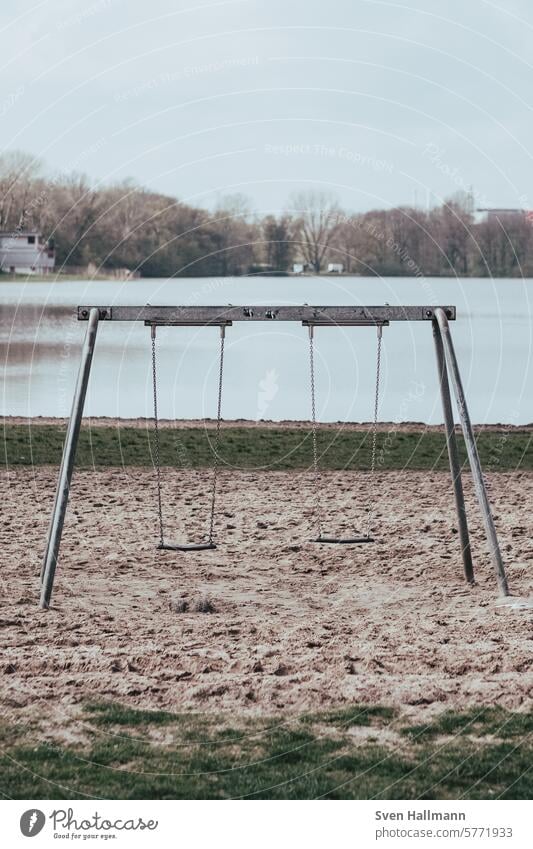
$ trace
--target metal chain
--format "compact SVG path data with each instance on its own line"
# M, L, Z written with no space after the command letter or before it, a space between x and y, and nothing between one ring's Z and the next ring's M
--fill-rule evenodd
M214 529L217 485L219 462L219 451L220 435L221 415L223 380L224 349L225 341L225 331L226 327L222 324L220 327L220 343L219 366L218 398L217 409L217 419L214 448L214 456L212 478L211 505L210 515L209 532L208 540L210 544L214 542Z
M377 448L377 432L381 363L382 333L382 325L377 325L377 343L376 366L376 375L374 405L374 415L372 431L372 445L371 464L369 494L367 506L367 526L366 535L370 537L375 494L375 475Z
M311 323L308 328L309 332L310 381L311 393L312 435L313 459L313 463L315 487L315 517L319 539L322 535L322 509L320 491L321 493L321 480L318 462L317 430L316 411L315 373L314 364L314 327Z
M151 325L152 361L153 393L154 419L155 451L156 479L157 479L157 497L159 526L160 544L164 545L164 533L162 503L161 480L160 445L159 424L158 415L157 386L156 342L156 325Z

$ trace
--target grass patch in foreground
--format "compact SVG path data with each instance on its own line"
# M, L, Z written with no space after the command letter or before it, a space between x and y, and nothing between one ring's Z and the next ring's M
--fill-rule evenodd
M86 746L62 746L41 742L37 732L13 739L13 729L3 729L0 791L10 798L83 798L88 795L104 798L223 799L241 797L266 799L353 798L431 799L484 798L529 799L533 788L531 778L533 717L494 708L442 714L426 726L409 726L390 708L360 706L284 719L238 719L234 717L138 711L115 704L86 705L83 722L76 727L87 732Z
M223 429L220 444L221 464L231 468L258 468L270 470L286 470L312 467L312 446L310 430L298 428L266 428L258 427L231 427ZM127 427L84 427L81 432L76 461L77 467L110 466L149 466L153 464L154 446L152 426L148 423L146 428ZM429 469L448 470L448 463L444 434L436 431L400 432L391 427L390 432L379 432L377 440L377 468L424 470ZM65 428L58 425L18 425L6 424L2 433L2 459L7 466L60 464ZM477 440L481 461L486 471L523 470L533 469L533 433L526 431L480 431ZM318 448L321 468L333 470L349 469L364 470L371 468L371 433L345 430L324 428L318 431ZM214 432L200 427L182 428L162 427L161 432L161 465L188 468L202 468L211 465ZM466 453L462 436L458 435L458 445L461 462L466 463Z

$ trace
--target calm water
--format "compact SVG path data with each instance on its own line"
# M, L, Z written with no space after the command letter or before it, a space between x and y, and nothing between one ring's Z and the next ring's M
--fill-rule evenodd
M3 415L36 416L66 416L69 412L85 324L76 322L75 307L79 304L301 304L456 304L459 318L452 327L473 421L479 422L527 423L533 421L532 316L533 282L516 280L436 280L353 278L228 278L224 279L152 280L122 283L89 281L0 284L2 388L1 409ZM307 419L310 414L307 330L298 324L237 324L227 330L223 414L225 418ZM149 329L140 324L104 322L100 324L85 414L130 417L152 415ZM376 336L374 328L325 328L316 330L317 410L321 421L367 421L372 418ZM411 420L438 423L441 419L431 327L429 323L399 323L384 330L382 385L380 416L387 421ZM160 413L162 417L189 418L215 415L218 345L218 329L165 328L158 331L160 371Z

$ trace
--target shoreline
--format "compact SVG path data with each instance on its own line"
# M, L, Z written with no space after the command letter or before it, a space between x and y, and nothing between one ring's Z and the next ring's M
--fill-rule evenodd
M253 280L276 279L318 279L322 278L331 279L343 278L352 279L379 279L412 280L412 275L393 273L382 274L376 271L365 274L354 272L296 272L286 271L262 273L251 273L216 275L188 275L164 276L118 277L113 275L110 269L109 273L104 272L100 275L81 274L64 272L53 272L49 274L16 274L5 272L0 272L0 282L20 283L35 282L75 282L79 281L88 282L141 282L168 280L200 280L213 279L214 276L223 279L240 279ZM431 280L448 280L453 281L462 280L485 280L491 282L495 280L519 280L525 282L531 282L533 277L519 274L513 276L489 274L482 276L478 274L426 274L420 279Z
M283 430L311 429L311 422L307 420L275 420L221 419L220 428L238 428ZM102 416L83 416L82 427L106 427L149 428L153 427L153 417L139 417L129 418ZM402 433L444 433L444 424L426 424L422 422L388 422L380 421L377 426L378 433L386 433L392 431ZM45 426L67 426L69 418L63 417L35 416L30 417L5 415L1 418L4 427L12 425ZM176 429L214 429L217 425L216 419L168 419L160 418L159 426ZM486 432L533 433L533 423L517 425L504 423L491 423L477 424L473 423L474 432ZM345 430L357 432L367 432L373 428L372 422L318 422L317 427L321 430ZM456 423L455 428L457 433L461 433L461 426Z

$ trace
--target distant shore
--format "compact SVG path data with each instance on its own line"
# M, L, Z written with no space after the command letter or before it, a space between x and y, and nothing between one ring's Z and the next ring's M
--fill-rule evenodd
M111 272L106 273L104 269L103 274L63 273L55 273L44 275L11 274L0 272L0 283L11 283L16 282L25 283L60 282L67 283L71 281L128 283L129 282L145 282L164 279L185 281L209 279L206 275L193 276L189 275L164 276L122 277L118 277ZM280 271L271 273L258 274L252 273L244 274L212 275L216 277L253 280L284 278L288 279L315 278L335 279L339 278L368 279L385 279L412 280L414 277L404 274L370 272L364 275L354 272L331 273L326 271L297 273ZM423 280L518 280L529 281L533 278L523 275L487 275L471 274L467 275L455 274L427 274L417 278Z
M312 426L309 420L275 420L222 419L221 428L282 429L307 429ZM131 418L99 416L95 417L88 416L83 418L83 427L106 427L145 428L153 425L153 417L139 417ZM380 421L377 426L379 432L386 433L392 430L403 433L421 433L426 432L444 433L444 424L427 424L419 421L391 422ZM2 416L3 425L27 425L31 426L50 425L66 427L69 418L40 416L29 417L13 416ZM159 419L161 427L180 429L188 429L203 428L212 429L216 427L216 419L208 418L204 419ZM533 432L533 422L520 425L496 423L473 424L476 432ZM319 422L318 427L324 430L346 430L364 433L372 428L372 422L338 422ZM456 423L456 433L461 431L460 425Z

